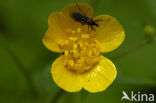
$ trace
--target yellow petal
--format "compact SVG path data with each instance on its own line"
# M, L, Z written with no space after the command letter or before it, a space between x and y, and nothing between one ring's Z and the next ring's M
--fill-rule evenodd
M96 32L94 29L93 31L96 37L100 42L101 46L101 52L103 52L103 53L111 51L115 49L124 41L125 35L124 29L123 29L121 25L115 18L108 15L101 15L97 17L96 16L95 20L102 20L97 22L99 25L100 26L96 28Z
M80 81L79 75L75 73L70 71L64 67L64 56L60 56L60 57L56 59L54 63L52 65L51 71L53 80L54 80L57 85L61 88L69 92L76 92L81 90L82 86L82 85Z
M58 12L55 12L53 13L49 16L48 23L49 24L48 29L43 38L43 42L46 47L52 51L57 52L62 52L58 46L58 42L59 40L63 40L67 39L68 35L67 37L66 31L68 27L69 29L69 26L66 20L64 15L62 13Z
M117 72L114 64L108 59L102 56L101 55L101 59L100 61L94 68L89 71L85 73L80 76L82 81L83 81L83 85L82 83L83 88L90 92L98 92L103 91L113 82L116 77Z
M82 3L79 3L75 4L71 4L65 7L62 11L63 14L67 17L68 21L69 24L70 22L70 24L73 29L77 28L81 28L79 27L82 26L82 23L75 21L72 17L72 13L79 13L90 18L93 18L94 14L94 12L92 8L92 7L87 4Z

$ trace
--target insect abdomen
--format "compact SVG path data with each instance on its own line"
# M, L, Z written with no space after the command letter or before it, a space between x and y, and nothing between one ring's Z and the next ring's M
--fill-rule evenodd
M79 13L72 13L71 17L75 20L78 21L83 24L87 24L91 26L92 27L94 25L98 27L99 25L94 21L86 16L83 15Z

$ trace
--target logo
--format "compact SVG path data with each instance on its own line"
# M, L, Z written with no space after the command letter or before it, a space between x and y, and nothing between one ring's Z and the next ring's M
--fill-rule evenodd
M153 102L155 97L155 95L153 94L143 94L140 92L139 91L136 93L132 91L131 90L131 95L129 96L124 90L122 93L123 95L121 99L121 101L125 100L132 101L146 101Z

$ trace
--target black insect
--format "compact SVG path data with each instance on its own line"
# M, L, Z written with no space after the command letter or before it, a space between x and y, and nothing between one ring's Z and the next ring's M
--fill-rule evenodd
M92 20L94 19L87 17L89 16L84 15L86 14L84 13L83 12L78 5L77 3L76 5L78 8L83 14L82 14L78 12L73 12L71 16L74 20L79 22L83 24L83 25L86 24L87 24L89 28L90 25L91 29L94 29L93 26L99 27L99 25L95 22L101 21L103 20Z

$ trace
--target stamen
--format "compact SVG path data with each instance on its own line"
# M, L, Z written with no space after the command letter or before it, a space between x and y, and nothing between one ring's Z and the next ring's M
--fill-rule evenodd
M65 51L65 55L67 56L68 55L68 51Z
M77 31L79 34L81 32L81 28L78 28Z
M65 58L64 64L65 62L65 67L70 70L78 73L82 73L90 69L94 66L94 64L98 62L100 57L99 54L100 47L98 42L95 37L94 37L90 34L83 33L81 30L81 28L77 28L75 32L75 30L68 29L67 32L66 32L69 37L69 40L63 40L58 42L60 49L65 49L65 50L64 54L66 59Z
M89 35L87 34L82 34L82 38L87 39L89 38Z
M92 55L92 51L91 53L90 49L88 55L91 56Z
M73 29L72 33L75 34L76 33Z
M77 40L77 37L69 37L70 40L75 41Z
M74 45L74 49L77 49L77 46L79 45L75 44Z
M83 46L83 43L81 42L79 42L80 48L84 47Z
M72 68L74 65L74 61L73 60L69 60L69 63Z

